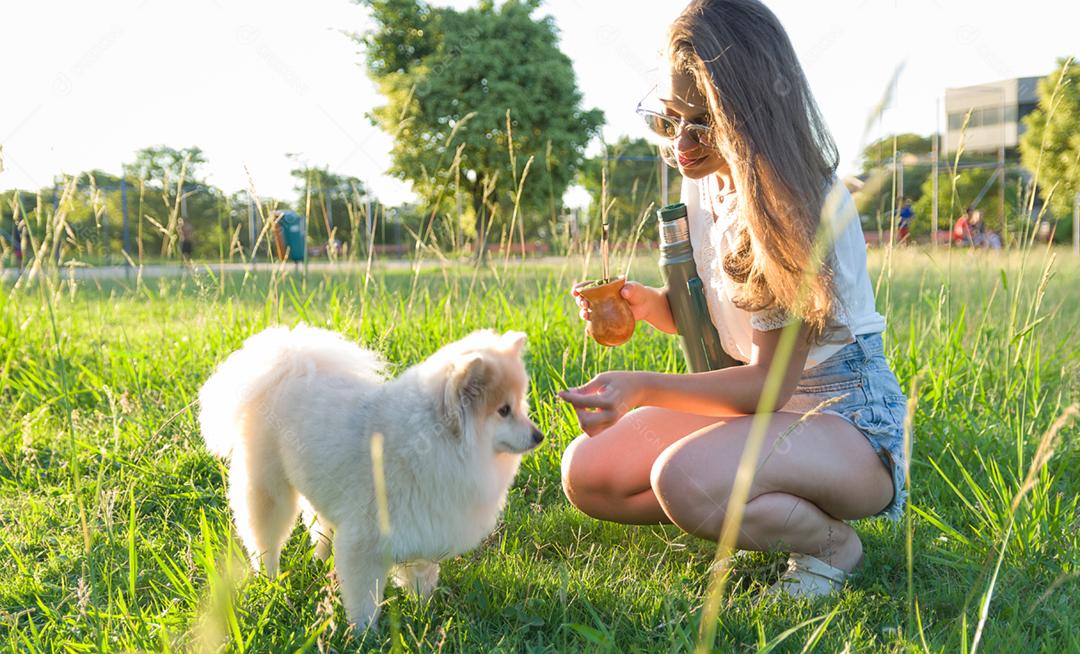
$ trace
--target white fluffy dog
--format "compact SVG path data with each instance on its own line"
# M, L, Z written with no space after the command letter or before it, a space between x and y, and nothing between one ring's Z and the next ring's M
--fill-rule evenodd
M522 455L542 442L543 436L528 417L527 376L522 358L525 334L479 331L446 346L392 380L385 380L380 356L328 331L301 325L293 329L272 327L250 338L224 361L200 391L202 437L211 453L229 457L228 495L238 531L256 572L261 562L268 577L277 576L280 552L302 508L318 557L327 558L332 540L343 603L349 620L362 629L376 622L387 575L387 551L394 564L395 582L426 597L438 581L438 561L473 548L494 529ZM373 434L382 434L385 488L391 528L388 538L381 534L371 444Z

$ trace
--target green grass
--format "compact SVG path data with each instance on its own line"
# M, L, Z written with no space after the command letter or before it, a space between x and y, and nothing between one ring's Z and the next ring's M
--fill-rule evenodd
M224 647L231 651L360 650L478 651L677 651L693 649L714 546L669 528L624 527L588 519L568 505L559 487L559 454L577 431L572 415L552 394L608 368L683 370L675 341L643 326L623 348L605 349L586 341L567 291L583 274L577 259L562 266L503 266L501 259L488 268L382 272L366 284L363 275L243 275L30 285L0 294L0 445L0 647L18 651L175 650ZM1080 262L1061 249L1047 279L1045 250L1002 255L941 252L899 251L871 259L880 307L887 313L886 353L907 392L917 378L910 526L869 520L856 523L867 557L862 571L838 597L821 602L759 603L759 592L779 575L782 556L755 554L739 561L721 607L715 648L720 651L970 651L987 589L994 583L979 651L1080 651L1080 518L1076 422L1058 433L1059 443L1010 521L1010 507L1027 475L1040 440L1080 392ZM534 417L550 439L524 461L499 529L475 551L444 564L441 585L428 604L391 590L379 633L359 638L347 631L336 591L299 531L289 543L277 581L254 576L242 565L224 495L223 466L201 448L193 401L216 362L265 325L302 321L343 331L405 367L476 327L527 331ZM656 283L655 264L639 260L634 277Z

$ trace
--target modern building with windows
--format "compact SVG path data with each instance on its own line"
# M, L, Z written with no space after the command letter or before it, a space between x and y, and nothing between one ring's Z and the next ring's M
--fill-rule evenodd
M1001 148L1015 151L1025 127L1021 120L1037 106L1037 83L1040 77L1023 77L966 87L945 89L945 107L947 118L947 126L943 151L947 153L955 152L963 137L964 151L975 153L996 153ZM964 120L970 110L972 116L964 130Z

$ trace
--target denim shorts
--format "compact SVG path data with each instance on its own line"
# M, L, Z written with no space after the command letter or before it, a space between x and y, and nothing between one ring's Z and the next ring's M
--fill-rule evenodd
M804 371L794 393L782 410L803 413L808 412L827 400L840 398L818 412L838 415L854 425L867 439L891 474L894 485L894 498L878 515L897 521L903 514L906 496L905 485L907 466L904 448L904 424L907 400L885 358L881 333L861 335L821 363Z

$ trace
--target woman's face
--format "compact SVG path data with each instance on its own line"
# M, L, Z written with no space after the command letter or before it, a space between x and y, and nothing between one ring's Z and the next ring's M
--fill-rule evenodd
M698 88L692 76L684 72L671 71L663 76L659 90L659 98L665 108L665 113L675 119L688 123L707 125L711 124L707 101ZM679 170L686 178L699 179L728 168L727 163L716 148L704 146L697 142L692 130L683 129L677 138L672 141L672 145Z

